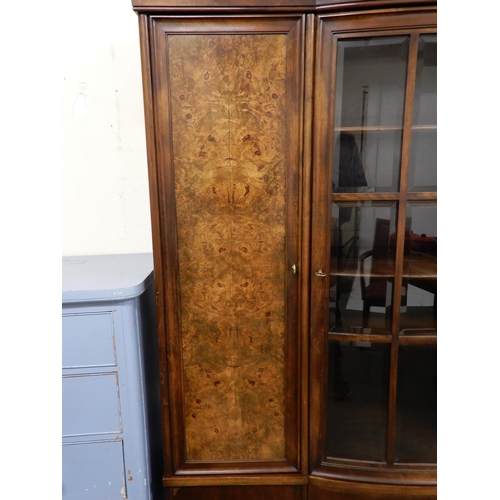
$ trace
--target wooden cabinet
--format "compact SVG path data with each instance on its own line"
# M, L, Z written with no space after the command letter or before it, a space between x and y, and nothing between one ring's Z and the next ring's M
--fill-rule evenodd
M435 497L436 469L436 204L436 7L427 3L402 1L304 2L133 0L141 35L162 389L165 470L162 483L174 498L186 498L195 491L198 498L307 498L399 498L403 495L425 498Z

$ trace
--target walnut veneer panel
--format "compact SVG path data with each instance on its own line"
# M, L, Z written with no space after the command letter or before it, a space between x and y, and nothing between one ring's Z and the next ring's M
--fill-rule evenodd
M180 294L186 458L190 460L280 459L285 456L285 403L286 215L285 141L287 120L286 69L286 34L176 34L168 36L168 65L173 149Z

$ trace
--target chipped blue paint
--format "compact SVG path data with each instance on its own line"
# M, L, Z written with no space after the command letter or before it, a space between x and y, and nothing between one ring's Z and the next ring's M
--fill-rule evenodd
M161 496L162 451L157 443L161 443L158 403L159 399L153 266L151 254L63 257L62 330L62 348L63 447L62 500L155 500Z

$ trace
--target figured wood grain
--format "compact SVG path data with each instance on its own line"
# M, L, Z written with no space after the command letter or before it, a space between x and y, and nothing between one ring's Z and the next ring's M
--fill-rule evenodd
M185 34L168 36L168 62L177 227L186 455L187 460L266 460L283 458L285 454L285 365L286 247L285 243L286 209L285 143L287 114L286 77L286 34Z

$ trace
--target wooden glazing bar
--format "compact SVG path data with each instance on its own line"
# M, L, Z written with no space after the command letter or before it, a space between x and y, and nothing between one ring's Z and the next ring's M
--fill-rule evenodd
M339 130L342 132L353 132L351 133L360 132L381 132L379 133L387 132L391 132L403 130L403 127L393 126L350 126L346 127L341 127ZM433 131L437 130L437 125L413 125L412 128L413 131Z
M388 335L379 335L368 333L360 332L362 333L340 332L329 332L328 337L329 341L354 342L370 342L378 344L387 344L391 343L392 337Z
M435 329L434 333L424 334L414 333L406 335L400 333L399 341L399 345L425 346L437 346L437 337Z
M376 201L386 201L390 202L399 201L401 197L400 193L380 192L369 192L365 193L332 193L331 198L331 202L341 202ZM416 192L414 193L407 193L403 196L406 201L437 201L437 192Z
M400 201L398 205L395 277L392 300L392 333L393 341L391 347L391 357L389 391L386 460L388 464L392 465L394 461L394 449L396 426L396 409L397 387L398 361L399 347L398 343L403 272L406 216L406 197L408 178L412 119L418 49L418 34L413 33L410 38L406 86L403 139L400 178Z
M408 176L410 160L411 137L412 133L413 113L415 90L415 84L417 67L418 47L418 41L419 33L413 32L410 37L406 84L406 88L403 127L401 164L400 179L400 193L406 195L408 188Z
M382 193L372 192L365 193L332 193L331 198L331 202L343 202L370 201L386 201L391 202L398 201L400 197L399 193L381 192Z

